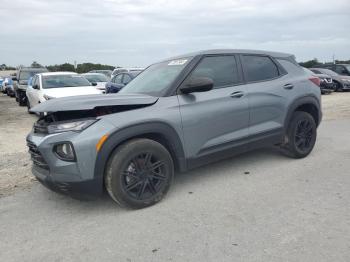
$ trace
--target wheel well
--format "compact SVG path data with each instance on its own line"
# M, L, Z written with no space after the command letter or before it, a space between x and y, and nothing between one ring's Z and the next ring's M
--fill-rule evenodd
M301 111L309 113L314 119L317 126L318 126L319 122L319 114L318 110L316 106L312 104L304 104L296 108L294 112L297 111Z
M163 134L159 133L147 133L143 134L130 137L125 140L121 142L117 145L114 147L116 148L122 144L123 144L133 139L139 138L143 138L153 140L159 143L165 147L168 151L170 154L172 158L174 163L174 167L176 171L180 170L180 164L172 145L169 141Z

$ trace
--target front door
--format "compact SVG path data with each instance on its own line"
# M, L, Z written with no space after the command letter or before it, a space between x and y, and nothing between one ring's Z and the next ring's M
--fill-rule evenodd
M236 59L235 55L222 55L218 56L204 56L195 68L184 82L185 83L194 77L204 77L211 78L214 83L214 89L206 92L199 92L188 94L179 94L178 96L182 121L186 152L187 158L194 159L208 155L225 149L229 149L242 143L242 140L248 136L249 120L249 108L244 86L242 83L242 77Z

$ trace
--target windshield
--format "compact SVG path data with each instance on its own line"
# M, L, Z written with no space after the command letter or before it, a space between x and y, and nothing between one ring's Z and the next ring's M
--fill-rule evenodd
M350 71L350 65L347 65L345 66L349 73Z
M43 76L42 79L42 85L44 89L55 88L72 87L91 86L90 82L85 78L79 75L51 75L49 76Z
M36 74L45 72L47 71L41 70L37 70L35 71L20 71L19 78L19 80L27 80L31 77L32 77Z
M106 75L102 74L91 74L89 75L82 75L90 82L108 82L109 80Z
M158 63L152 65L146 69L121 90L119 93L139 93L146 94L154 96L162 96L187 64L190 58L183 58L185 59L180 59Z

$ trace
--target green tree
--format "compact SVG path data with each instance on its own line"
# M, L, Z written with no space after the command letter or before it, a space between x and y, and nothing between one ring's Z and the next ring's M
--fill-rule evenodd
M310 60L308 61L299 63L300 65L304 67L309 68L313 67L319 64L320 64L318 60L317 59L317 58L312 59L314 60Z
M34 68L42 67L42 65L35 61L33 61L31 65L31 67L36 67Z

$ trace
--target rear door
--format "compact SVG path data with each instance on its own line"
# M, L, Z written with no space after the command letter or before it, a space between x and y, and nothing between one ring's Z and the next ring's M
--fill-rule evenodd
M240 59L243 67L244 77L246 83L247 97L249 101L250 109L249 133L251 141L264 139L264 142L269 143L268 138L275 139L275 138L280 139L283 133L284 119L286 110L290 99L296 95L296 89L290 77L286 75L288 73L272 58L265 55L241 54Z
M242 75L239 69L236 56L232 55L219 55L217 56L207 56L203 57L184 82L184 84L192 78L197 77L204 77L211 78L214 83L214 89L206 92L199 92L188 94L179 94L178 96L182 120L186 154L191 159L196 159L225 149L229 149L240 144L248 135L249 111L245 88L242 84Z

